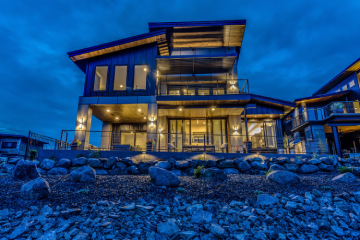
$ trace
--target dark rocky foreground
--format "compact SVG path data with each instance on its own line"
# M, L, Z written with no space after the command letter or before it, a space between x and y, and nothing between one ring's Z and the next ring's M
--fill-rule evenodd
M227 239L245 240L252 239L360 239L360 191L360 180L350 183L342 183L331 181L337 173L317 173L309 175L300 175L301 183L293 185L280 185L266 180L266 176L239 174L229 175L227 180L223 182L182 177L180 186L175 188L157 187L151 183L149 176L97 176L95 183L75 183L69 181L69 176L44 176L50 186L52 192L48 198L37 201L22 200L19 194L20 188L26 181L13 180L10 176L0 176L0 240L17 239L32 239L49 240L64 239L68 240L97 239L151 240L176 239L212 240ZM88 189L88 194L77 192L82 189Z
M360 179L352 183L342 183L331 181L339 173L315 173L299 175L302 183L294 185L281 185L266 180L266 176L238 174L228 175L228 180L221 182L210 180L197 179L193 177L188 176L178 177L182 180L179 187L185 190L180 192L177 188L156 187L152 184L148 175L129 176L96 176L96 183L78 183L69 181L69 175L57 176L42 176L49 184L52 192L48 198L35 201L24 200L20 198L20 188L26 181L13 180L10 176L0 176L0 209L7 208L21 209L30 205L43 205L48 204L52 206L59 206L63 204L69 207L81 207L82 204L95 203L100 200L119 201L134 201L140 198L143 198L148 201L165 198L170 199L176 196L180 196L202 202L209 200L214 200L222 202L229 202L233 200L237 200L242 201L256 197L254 191L258 190L268 194L302 194L313 189L321 190L325 186L331 187L328 191L334 194L339 194L343 192L347 192L360 191ZM82 194L77 192L82 189L89 189L88 194Z

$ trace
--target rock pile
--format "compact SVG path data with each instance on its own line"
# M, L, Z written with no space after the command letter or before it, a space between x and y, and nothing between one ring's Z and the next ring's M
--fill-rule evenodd
M114 202L102 200L94 204L84 203L81 208L69 209L64 204L55 208L46 205L41 208L34 205L22 210L0 209L0 218L1 224L0 239L47 239L51 240L60 239L120 239L124 240L143 239L149 240L166 239L208 240L229 239L241 240L252 239L360 239L360 192L346 192L334 195L329 191L323 192L315 190L307 192L303 195L261 194L256 198L243 201L220 202L215 199L204 202L199 202L190 198L184 198L177 196L170 199L165 198L158 200L140 198L133 202Z

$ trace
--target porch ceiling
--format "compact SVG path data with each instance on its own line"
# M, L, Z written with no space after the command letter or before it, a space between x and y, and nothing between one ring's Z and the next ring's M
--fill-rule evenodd
M143 117L147 117L148 108L148 104L108 104L106 105L90 105L93 111L93 115L100 120L104 122L121 123L145 123L148 121Z
M166 116L172 118L209 118L226 117L230 115L239 115L243 112L243 108L214 108L214 110L211 109L213 108L187 108L182 110L176 109L159 109L158 112L158 116Z

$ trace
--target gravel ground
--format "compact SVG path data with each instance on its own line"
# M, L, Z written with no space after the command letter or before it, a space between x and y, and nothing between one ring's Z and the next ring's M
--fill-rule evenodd
M180 187L185 189L185 192L176 192L177 188L168 188L156 187L151 184L149 176L97 176L96 183L92 184L74 183L69 181L68 175L62 176L43 176L49 182L52 193L48 199L44 199L40 201L30 201L22 200L19 196L19 191L24 182L14 180L9 176L0 176L0 209L8 208L21 209L33 205L41 206L47 204L51 206L58 206L64 203L68 208L79 207L85 203L94 203L100 200L130 202L142 198L146 200L157 200L165 198L169 199L180 194L182 197L204 202L209 199L228 203L233 200L238 200L243 201L246 199L257 198L253 191L258 190L270 195L277 193L287 195L292 193L302 195L307 191L314 189L322 190L322 186L330 186L333 194L345 192L351 192L360 191L360 179L353 183L347 184L334 183L330 180L338 173L316 173L318 174L300 175L301 183L297 185L280 186L278 184L267 181L265 176L249 175L230 175L227 181L221 183L210 180L195 179L194 177L180 177L182 182ZM85 195L76 192L81 189L89 189L89 193Z

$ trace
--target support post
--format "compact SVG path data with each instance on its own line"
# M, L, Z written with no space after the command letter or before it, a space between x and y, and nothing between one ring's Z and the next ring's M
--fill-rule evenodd
M249 139L248 132L247 121L246 108L244 108L244 117L245 123L246 137L247 151L248 154L249 152Z
M337 155L340 157L342 157L341 151L340 140L338 132L338 130L337 126L332 126L333 136L334 134L334 139Z
M100 146L101 150L111 150L111 145L112 127L112 123L110 122L103 122L102 127L101 138L101 142Z
M92 114L92 110L89 105L78 105L77 119L76 123L75 132L75 139L78 139L82 141L80 147L83 151L89 149L89 143L91 124Z
M156 142L157 133L157 111L158 111L157 107L157 103L149 103L148 106L147 125L147 140L155 140L155 144L157 141ZM146 149L148 150L157 149L153 147L151 148L153 149Z

